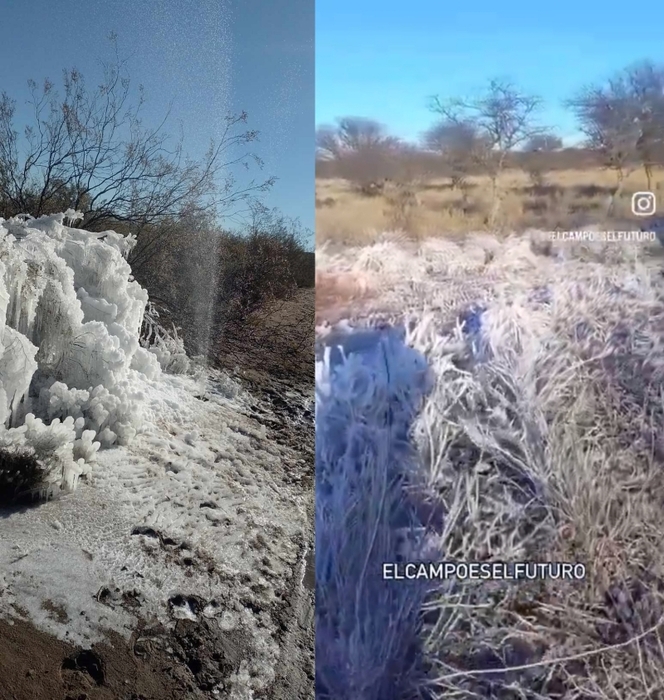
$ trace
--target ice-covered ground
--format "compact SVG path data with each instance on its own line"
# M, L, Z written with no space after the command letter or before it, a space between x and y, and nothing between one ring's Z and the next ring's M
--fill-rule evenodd
M255 413L256 401L228 376L176 363L185 372L175 375L163 371L182 348L142 348L138 336L148 295L133 279L124 256L132 242L111 232L95 234L67 227L64 214L30 221L0 221L0 324L5 352L0 357L0 407L4 420L0 441L5 448L33 451L48 469L45 488L35 490L38 506L0 510L0 617L25 617L44 630L87 647L110 629L129 637L139 618L171 624L178 619L215 619L222 630L242 630L249 647L235 678L226 680L226 697L249 698L272 683L281 651L273 612L304 577L304 561L311 534L312 501L293 475L307 471L298 452L269 438L264 419L270 409Z

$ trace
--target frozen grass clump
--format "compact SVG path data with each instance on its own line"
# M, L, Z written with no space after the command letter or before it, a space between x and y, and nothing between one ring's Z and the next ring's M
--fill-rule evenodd
M173 374L187 374L193 370L192 360L187 356L183 340L179 335L177 328L173 326L171 330L167 330L160 322L159 312L152 303L148 302L143 319L143 325L141 335L141 342L142 348L153 354L157 358L159 365L163 371ZM143 353L135 359L134 366L136 370L143 371L143 365L147 365L152 358L147 357Z
M454 514L435 536L442 558L466 561L568 561L586 564L588 575L584 581L492 582L457 582L453 590L441 586L424 605L430 622L423 629L424 646L435 675L429 685L433 698L460 697L576 697L647 696L648 687L661 687L661 643L657 630L662 620L664 561L662 557L664 478L661 398L664 378L662 286L657 272L637 263L614 267L589 261L580 266L565 263L537 294L514 288L511 294L499 294L487 307L478 330L466 339L485 349L485 361L469 366L455 349L446 360L443 341L430 359L439 381L416 425L415 436L427 474L430 494ZM612 648L642 634L641 643Z
M391 330L368 330L333 340L317 364L316 433L316 655L317 697L339 700L398 698L417 672L419 616L427 586L412 581L408 585L382 579L382 563L397 560L400 532L418 529L417 515L409 505L406 493L409 475L416 469L416 455L409 442L410 428L426 394L431 389L429 372L424 357L404 344L403 335Z
M1 441L12 448L32 451L46 468L48 488L74 488L80 476L88 475L98 447L128 443L143 427L145 421L143 384L159 379L161 364L180 372L188 366L183 348L176 338L161 339L156 348L140 346L140 333L148 300L146 291L133 279L126 257L136 241L110 231L99 234L69 227L65 224L81 216L72 211L34 219L26 217L0 221L0 405Z
M14 504L26 495L31 495L34 490L40 488L44 479L44 471L33 451L4 446L0 448L0 507Z

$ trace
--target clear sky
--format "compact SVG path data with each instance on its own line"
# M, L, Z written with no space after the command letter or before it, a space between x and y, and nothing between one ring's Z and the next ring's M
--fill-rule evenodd
M394 135L414 140L436 120L427 109L428 96L459 97L477 95L492 77L509 78L527 92L540 95L546 102L541 124L557 127L557 133L569 143L579 139L573 119L560 104L587 83L602 80L631 63L647 58L664 63L664 3L614 4L596 0L558 0L552 4L520 0L477 0L451 3L440 0L316 0L316 123L332 124L337 117L350 116L369 117L384 123Z
M186 150L194 156L202 154L211 138L219 133L224 113L246 111L250 117L247 128L258 129L262 134L254 149L265 162L264 173L256 172L257 179L273 175L280 178L264 203L300 220L304 226L314 229L314 0L79 0L3 0L0 15L4 33L0 46L0 89L17 99L19 108L28 96L26 81L33 77L39 84L46 76L59 83L63 68L76 67L84 74L89 85L96 86L99 75L99 59L108 60L113 56L107 37L111 31L117 34L120 57L127 57L132 82L145 86L147 103L144 112L145 123L162 118L171 104L170 134L178 135L181 121Z

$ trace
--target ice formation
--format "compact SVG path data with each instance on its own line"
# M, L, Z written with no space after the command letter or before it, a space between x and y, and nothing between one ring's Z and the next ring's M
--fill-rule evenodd
M158 378L162 370L160 361L169 361L167 349L143 347L140 342L140 331L148 298L147 292L133 278L126 257L136 240L113 232L95 233L67 226L81 217L70 209L62 214L33 218L0 219L0 447L16 446L33 450L48 472L45 490L74 489L79 476L89 474L99 447L128 443L144 425L144 393L140 387Z

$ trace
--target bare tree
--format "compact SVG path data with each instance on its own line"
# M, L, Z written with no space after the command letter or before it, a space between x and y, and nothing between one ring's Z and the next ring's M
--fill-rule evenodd
M469 125L478 136L477 146L471 153L474 162L489 175L492 185L492 206L488 221L489 226L494 227L497 219L502 201L501 193L499 189L499 178L504 169L508 154L534 137L547 131L534 123L541 101L539 97L523 93L508 81L495 79L490 81L487 90L478 97L470 100L454 99L444 102L437 95L431 99L430 109L441 117L446 124Z
M615 170L617 177L617 183L606 214L612 214L616 200L623 191L626 178L639 167L643 167L650 187L653 163L662 162L662 147L664 143L664 69L645 62L625 69L608 80L605 85L586 86L565 104L575 113L581 131L586 135L586 146L601 154L605 167Z
M385 128L381 123L374 120L360 117L345 117L338 120L337 138L342 150L355 152L376 149L388 149L399 145L399 140L388 135Z
M115 61L105 65L103 80L95 90L88 89L78 69L65 70L61 97L51 81L46 79L40 89L30 80L32 124L20 135L14 125L16 103L4 92L0 98L0 213L5 216L26 213L37 216L70 206L83 212L82 227L97 228L120 222L129 225L138 236L144 228L195 210L202 212L222 212L227 216L239 216L255 202L258 194L267 190L275 182L274 177L240 186L232 172L235 167L263 166L261 160L247 149L256 140L259 132L244 129L247 114L228 115L224 120L221 136L211 143L204 157L198 161L185 157L182 136L174 142L164 131L166 118L155 127L147 127L142 123L143 89L139 87L137 104L131 105L130 81L124 61L119 59L116 52Z
M337 126L320 126L317 131L317 140L318 156L323 159L336 160L339 174L349 180L358 183L361 189L366 189L383 177L394 175L395 157L402 145L400 140L387 134L385 127L377 121L361 117L345 117L337 120Z
M540 190L546 186L545 176L550 168L550 159L547 155L558 149L562 148L563 142L561 138L551 133L542 133L534 136L527 141L523 147L524 155L524 169L528 174L531 184L535 188Z
M338 159L342 154L342 149L337 130L334 126L323 125L317 128L316 133L316 138L317 158L324 160L331 160Z
M635 101L640 107L638 122L641 132L636 144L638 156L647 178L647 187L651 190L652 180L652 167L664 162L664 66L657 66L651 62L647 61L632 66L626 70L626 77Z
M451 183L453 188L463 187L468 176L481 158L479 155L486 146L475 124L471 122L445 119L432 126L424 135L424 146L429 150L439 153L450 172Z
M563 142L559 136L547 133L543 133L534 136L525 144L524 151L529 153L536 152L551 152L562 148Z

